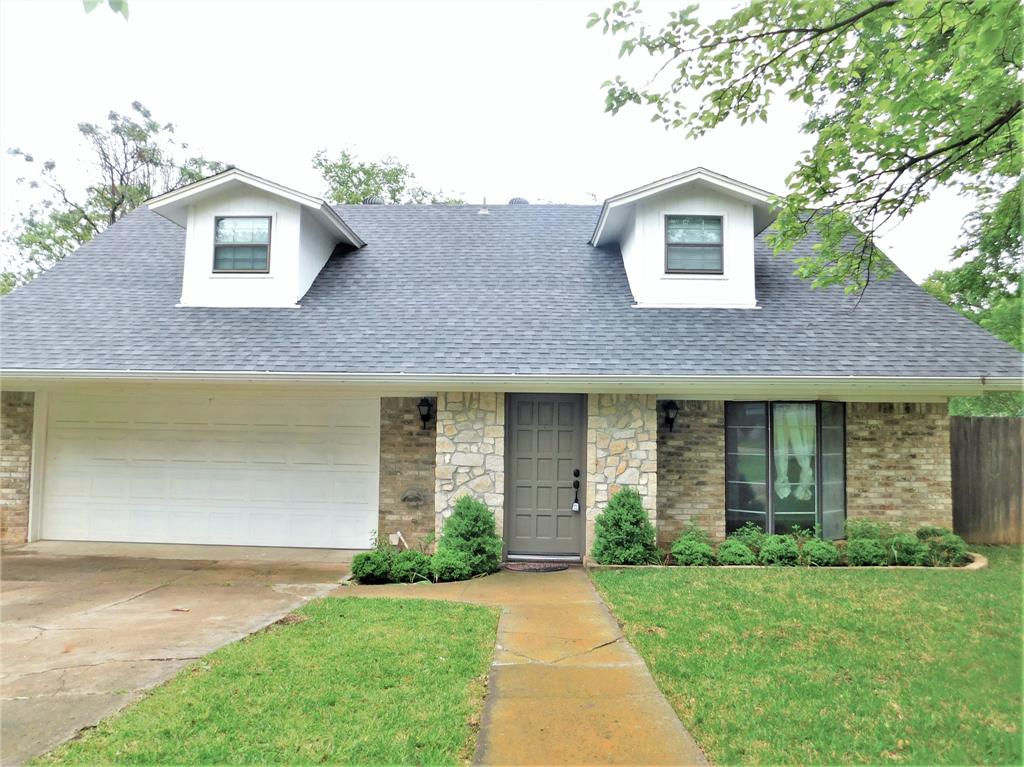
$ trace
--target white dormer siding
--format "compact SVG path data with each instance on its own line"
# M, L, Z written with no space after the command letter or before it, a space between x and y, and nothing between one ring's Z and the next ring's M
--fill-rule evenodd
M592 242L599 246L615 244L619 247L635 304L639 308L671 307L686 308L757 308L755 284L754 239L774 218L767 204L769 194L703 169L695 169L614 197L605 202ZM721 220L722 273L675 273L666 268L666 227L669 216L690 216Z
M297 307L338 244L360 247L364 244L326 203L235 169L226 172L159 197L150 202L150 208L186 228L186 239L180 307ZM214 268L216 220L229 217L265 218L270 220L269 262L265 271L219 271Z

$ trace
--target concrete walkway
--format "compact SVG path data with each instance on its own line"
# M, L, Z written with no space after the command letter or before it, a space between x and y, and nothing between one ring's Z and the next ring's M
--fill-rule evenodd
M342 596L384 596L461 601L501 607L502 612L475 761L487 765L592 765L601 764L704 765L708 762L657 687L646 666L625 638L585 573L578 568L556 573L501 573L481 579L452 584L396 586L344 586L335 593Z
M241 549L228 552L235 560L146 557L153 550L131 545L102 547L106 556L83 555L79 546L52 543L45 546L33 544L2 551L0 594L0 764L16 765L50 749L130 703L148 689L169 679L190 661L270 624L301 604L336 587L348 567L334 562L301 562L263 561L262 555ZM177 554L196 554L193 547L182 547ZM159 553L169 556L175 552L166 547Z

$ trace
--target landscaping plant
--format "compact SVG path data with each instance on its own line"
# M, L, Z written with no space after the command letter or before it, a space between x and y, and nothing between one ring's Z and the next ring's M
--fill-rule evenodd
M756 564L756 558L754 554L748 546L740 540L730 537L718 546L717 556L718 562L723 565L752 565Z
M892 564L904 566L929 564L928 547L913 534L905 533L898 533L890 540L888 548L891 556Z
M362 584L384 584L392 582L392 567L393 551L388 548L380 547L373 550L356 554L352 562L352 576Z
M464 495L457 499L452 515L445 520L435 557L443 552L457 552L463 554L471 572L470 576L493 573L500 569L502 550L502 542L496 531L494 514L484 503L468 495Z
M430 556L418 550L405 550L395 555L392 560L391 567L391 581L398 583L410 583L430 580L432 569Z
M657 563L659 559L655 541L655 530L645 510L639 493L634 488L622 488L611 497L605 509L595 520L595 536L592 552L593 558L600 564L643 565Z
M474 574L471 558L466 552L454 549L439 549L431 559L431 570L434 580L438 582L458 581L470 579Z
M816 567L829 567L837 565L839 560L839 551L833 542L815 538L804 540L801 550L801 558L804 564Z
M715 564L715 554L708 540L707 534L699 530L691 530L680 535L673 543L671 547L671 554L673 559L677 564L685 566L703 566Z
M885 547L879 540L872 538L856 538L848 541L845 551L848 564L854 566L883 566L887 564L887 556Z
M949 532L936 537L929 538L927 542L927 557L931 566L960 566L966 564L970 561L966 543L961 537Z
M747 522L737 530L730 534L727 538L743 543L755 556L760 552L760 548L766 536L766 534L761 527L752 522Z
M759 560L762 565L792 566L798 564L800 556L799 548L795 539L788 535L768 535L764 539L759 552Z

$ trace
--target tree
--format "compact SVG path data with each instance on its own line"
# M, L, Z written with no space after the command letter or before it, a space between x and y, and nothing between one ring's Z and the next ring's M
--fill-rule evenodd
M415 176L408 166L393 157L388 156L376 161L361 162L352 152L343 149L335 160L331 160L323 149L313 156L313 167L319 171L327 184L327 197L334 202L344 204L359 204L366 198L378 196L390 203L440 203L458 204L463 201L442 191L430 192L417 184Z
M640 105L652 112L652 120L698 137L733 117L744 123L767 119L772 100L781 96L809 106L802 130L815 137L814 147L801 157L787 180L788 193L778 201L780 211L771 239L776 252L787 250L815 228L823 239L814 256L799 259L797 273L819 286L843 284L849 292L863 291L872 280L892 273L894 267L875 246L879 233L905 216L940 186L952 187L978 201L965 249L979 252L986 243L1010 243L1019 229L1022 157L1018 141L1024 127L1021 81L1022 54L1019 0L755 0L728 17L706 24L698 20L695 5L670 14L668 22L653 28L643 25L639 2L618 2L589 18L589 26L601 25L605 33L623 36L619 56L645 51L656 60L650 79L635 85L618 76L606 83L606 109L614 114L627 105ZM1017 257L1016 274L1020 273L1019 252L1006 251L1006 258Z
M17 180L42 194L14 224L5 242L15 252L13 262L6 265L0 277L0 292L5 292L53 265L149 198L224 169L225 165L188 154L188 144L178 141L173 123L158 123L141 103L134 101L130 115L110 111L106 127L84 121L77 126L88 147L92 177L83 194L75 194L58 176L56 163L50 159L38 165L34 155L17 148L7 150L38 170L32 177Z

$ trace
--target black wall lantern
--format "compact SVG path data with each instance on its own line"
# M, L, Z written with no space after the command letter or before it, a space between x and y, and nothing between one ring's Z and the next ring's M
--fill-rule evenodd
M417 405L418 412L423 424L421 429L426 430L426 429L431 417L431 405L430 401L427 397L423 397L419 401Z
M665 424L668 428L670 432L673 431L674 423L677 417L679 410L677 403L673 400L663 401L662 408L665 416Z

